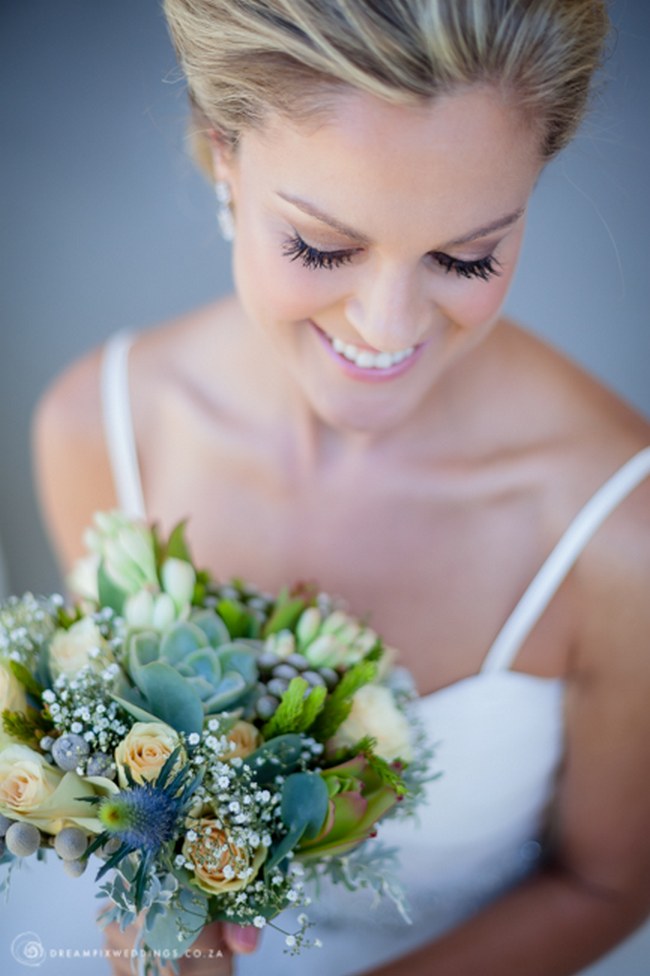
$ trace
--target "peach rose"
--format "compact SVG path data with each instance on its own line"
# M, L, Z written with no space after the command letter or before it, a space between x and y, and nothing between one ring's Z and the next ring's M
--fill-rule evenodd
M128 765L134 780L138 783L155 780L168 757L180 744L179 736L173 728L163 722L136 722L116 749L114 754L118 772L118 781L123 788L128 783L124 767Z
M245 758L255 751L262 743L263 739L258 730L250 723L240 719L227 734L227 738L230 746L220 757L223 761L228 761L234 758Z
M183 845L182 851L192 868L196 885L208 894L217 894L237 891L247 886L256 876L267 852L263 845L259 845L252 854L244 848L235 844L225 831L217 827L212 817L203 817L193 823L193 832L189 834L193 839L186 839Z

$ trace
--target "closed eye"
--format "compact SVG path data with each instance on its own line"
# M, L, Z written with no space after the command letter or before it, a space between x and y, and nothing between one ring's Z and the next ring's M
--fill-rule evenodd
M489 255L483 258L471 261L464 261L440 252L432 252L432 256L447 272L454 271L458 276L466 278L478 278L487 282L491 277L500 275L500 265L494 255Z
M333 270L350 262L360 249L348 249L323 251L308 244L296 233L283 244L283 253L292 261L299 260L305 267L316 270L321 269ZM487 281L492 277L500 274L498 260L492 255L470 261L465 261L440 252L431 252L431 257L448 273L453 271L459 277L468 279L475 278Z
M313 269L319 269L323 268L331 270L349 262L357 252L355 249L328 251L322 251L307 244L297 233L283 245L283 253L293 261L298 260L306 267Z

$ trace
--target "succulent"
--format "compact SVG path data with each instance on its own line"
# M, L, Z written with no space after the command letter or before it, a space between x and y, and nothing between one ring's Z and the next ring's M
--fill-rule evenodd
M340 666L348 667L362 659L369 652L381 644L375 632L359 623L341 609L324 615L318 607L310 606L302 611L295 624L295 632L286 628L271 634L265 642L265 652L285 661L300 655L306 659L309 667L320 672L322 668L331 671Z
M383 764L376 766L365 754L360 753L351 759L338 765L321 771L320 776L325 784L328 796L328 810L319 832L301 839L297 852L302 860L345 854L374 833L376 822L397 803L403 788L396 774Z
M226 625L214 610L196 610L187 621L176 622L160 634L154 631L131 632L126 647L126 665L136 688L115 699L135 717L145 721L156 719L162 720L177 730L189 733L200 732L206 715L246 706L256 696L258 650L253 643L242 640L233 641Z

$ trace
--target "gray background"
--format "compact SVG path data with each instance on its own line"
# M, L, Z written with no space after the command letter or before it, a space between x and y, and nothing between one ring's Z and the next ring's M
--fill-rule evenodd
M12 590L50 590L60 584L39 520L30 476L29 425L32 409L44 387L66 364L119 328L145 326L205 301L229 288L228 255L215 227L212 191L189 161L184 144L185 96L157 0L0 0L0 236L0 319L2 334L0 361L0 534ZM650 330L646 319L650 293L649 163L650 5L644 0L623 0L611 4L615 29L602 92L578 140L545 173L535 195L521 265L508 309L650 414Z
M227 250L216 233L212 193L187 158L184 145L185 97L157 0L0 0L0 532L11 589L47 591L61 585L37 513L30 472L29 423L34 404L50 380L70 361L123 326L143 327L205 301L230 288ZM611 7L616 30L605 72L605 86L583 131L570 149L546 171L535 195L519 274L509 302L508 310L592 371L650 415L650 331L647 320L650 292L650 215L648 181L650 170L650 4L645 0L620 0ZM88 882L65 882L56 864L46 872L37 865L20 880L9 910L3 907L0 928L0 968L13 976L26 972L6 954L15 934L35 927L47 948L100 945L92 924L92 909L78 909L82 895L92 902ZM650 971L650 935L646 930L611 959L590 970L592 976L640 976ZM47 976L106 972L106 963L48 959L41 970ZM56 873L56 903L45 879Z

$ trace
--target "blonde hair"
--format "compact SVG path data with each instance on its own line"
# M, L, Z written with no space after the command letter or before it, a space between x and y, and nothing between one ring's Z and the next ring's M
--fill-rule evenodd
M495 84L541 127L541 157L550 159L570 141L585 111L591 79L600 61L609 23L604 0L164 0L164 9L181 66L185 72L193 113L194 148L199 161L211 172L208 132L217 131L234 146L245 128L262 126L270 110L298 119L327 108L328 96L349 88L372 94L393 103L421 102L472 84Z

